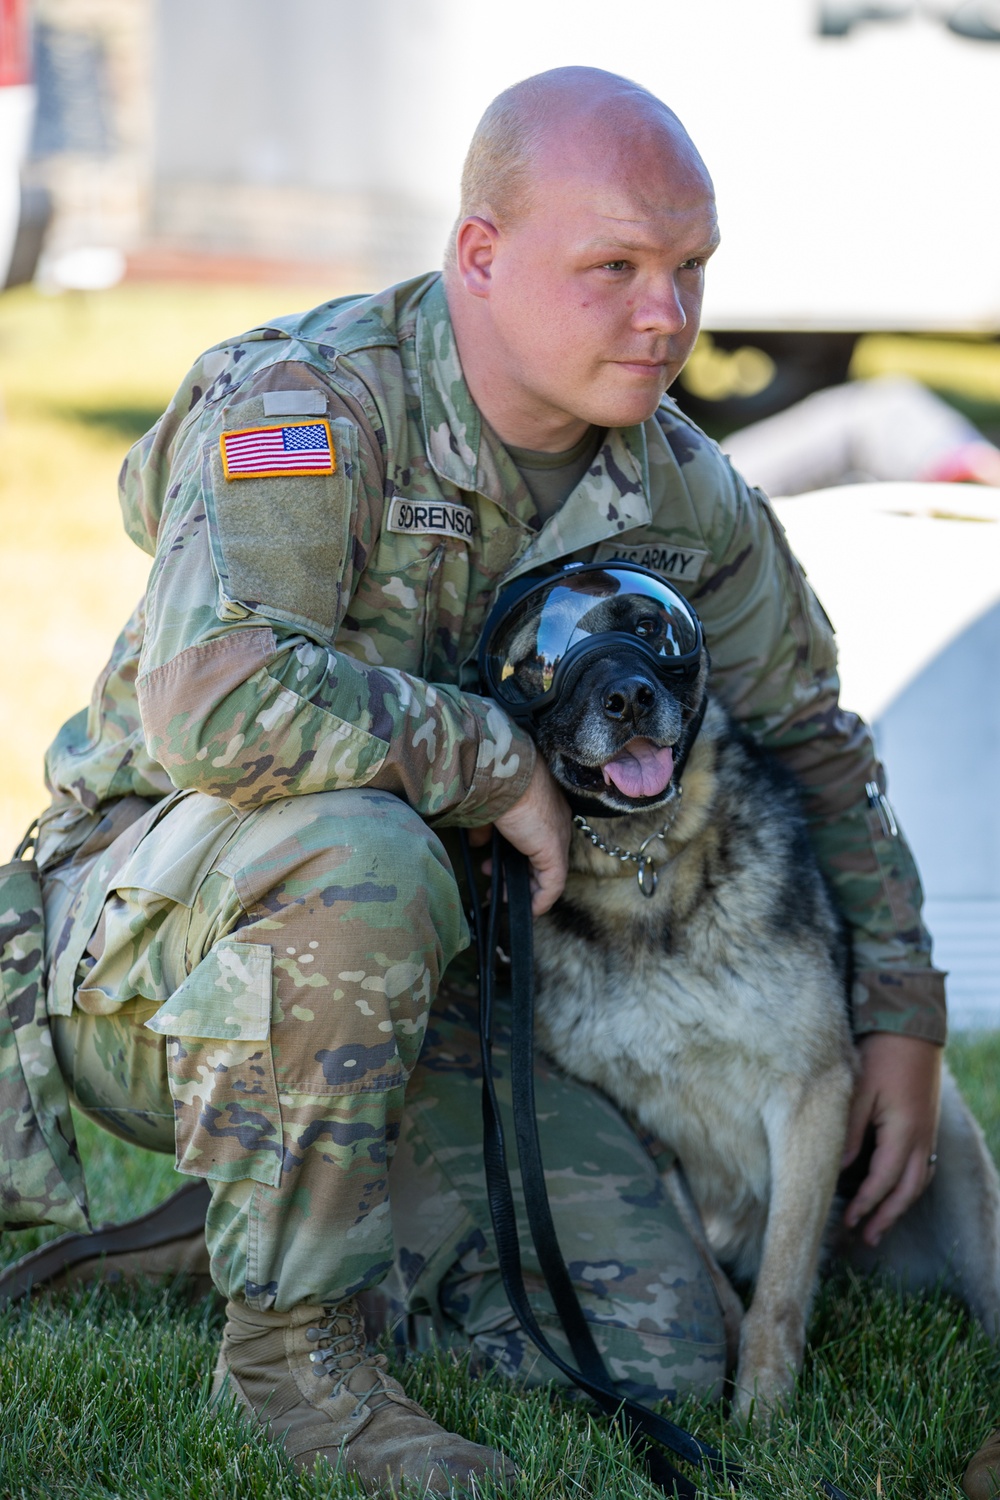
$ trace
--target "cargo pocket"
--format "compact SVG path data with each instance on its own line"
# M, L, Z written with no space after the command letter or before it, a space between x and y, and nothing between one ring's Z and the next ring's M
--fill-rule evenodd
M145 1025L147 1029L166 1036L166 1065L175 1116L176 1166L181 1172L227 1182L249 1179L274 1187L280 1180L283 1154L281 1117L270 1044L272 993L272 952L267 946L230 939L220 940Z
M85 1183L76 1143L67 1090L55 1058L45 1001L43 904L39 874L34 861L21 859L0 868L0 1223L9 1229L55 1224L77 1231L89 1231Z
M186 981L186 940L197 895L238 825L238 815L223 801L186 791L173 794L157 807L155 818L145 824L141 839L99 879L96 870L91 880L103 905L83 928L90 934L82 951L83 967L74 972L71 983L64 978L61 993L77 1005L92 1014L110 1014L136 998L164 1004ZM67 961L62 955L58 961L65 973Z

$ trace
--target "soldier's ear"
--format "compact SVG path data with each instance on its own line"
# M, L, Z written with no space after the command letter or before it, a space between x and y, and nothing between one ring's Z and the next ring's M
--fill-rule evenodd
M460 280L471 295L484 298L489 296L493 265L499 233L496 225L483 216L473 215L463 220L456 230L455 251L455 264Z

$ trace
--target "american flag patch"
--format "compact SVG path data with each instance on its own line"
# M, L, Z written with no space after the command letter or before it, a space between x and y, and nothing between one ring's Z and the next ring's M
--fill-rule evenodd
M223 468L226 480L285 475L305 475L332 474L336 469L336 460L329 423L325 420L314 420L269 427L245 429L222 434L220 441Z

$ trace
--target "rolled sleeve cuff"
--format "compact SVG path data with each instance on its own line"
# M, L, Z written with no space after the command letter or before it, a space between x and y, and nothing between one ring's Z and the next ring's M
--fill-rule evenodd
M497 705L488 700L471 697L467 699L480 721L480 732L475 769L469 790L464 800L440 820L442 824L472 827L494 822L518 802L527 789L533 774L537 752L535 745L527 733L513 723Z
M912 1036L944 1046L947 1031L944 971L929 969L877 969L861 970L855 975L852 994L853 1027L856 1036L877 1032L889 1032Z

